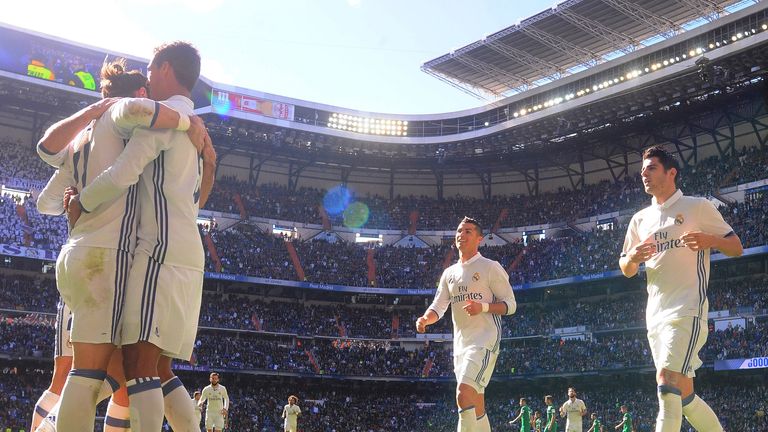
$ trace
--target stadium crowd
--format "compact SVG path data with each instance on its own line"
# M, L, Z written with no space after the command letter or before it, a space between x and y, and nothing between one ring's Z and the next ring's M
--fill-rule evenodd
M355 432L410 432L422 430L453 430L455 405L449 388L452 384L430 383L427 387L404 382L348 385L336 383L290 379L274 381L242 374L222 373L222 383L227 387L231 402L227 426L232 430L273 431L282 427L280 414L288 394L297 394L302 412L299 421L300 430L308 432L346 431ZM727 432L768 432L765 394L767 389L764 377L716 377L708 376L697 382L697 392L714 406ZM636 432L652 432L657 408L655 389L635 380L619 383L602 381L576 384L589 412L595 412L603 423L611 428L622 421L618 406L626 403L632 415ZM31 410L40 392L48 385L51 372L12 362L0 368L0 423L0 430L26 430ZM532 410L544 412L543 395L552 393L559 408L566 398L565 384L522 384L494 381L488 388L486 404L494 431L518 431L519 424L507 424L519 413L518 397L527 397ZM184 382L197 384L201 387L207 384L205 373L179 372ZM557 417L561 429L565 421ZM103 403L98 413L104 415ZM96 431L101 431L102 424L97 424ZM588 417L584 421L586 429Z
M309 336L386 339L413 338L416 334L412 324L423 312L422 306L390 306L386 308L374 306L323 302L308 302L275 298L267 299L245 294L204 290L199 326L207 328L241 330ZM548 298L544 301L521 302L515 315L505 321L503 337L508 338L552 335L555 329L585 325L588 331L598 331L645 328L644 292L631 292L608 296L604 294L575 299ZM708 288L711 311L731 310L758 316L768 314L768 275L756 275L712 280ZM58 297L53 278L10 273L0 273L0 310L55 313ZM450 313L429 329L432 334L448 334L452 332Z
M238 332L225 329L203 329L198 336L195 353L195 363L206 367L242 370L259 370L305 374L354 376L452 377L453 363L450 344L435 343L403 344L395 340L390 341L307 336L303 338L287 336L270 336L262 333ZM546 336L524 339L503 339L495 374L499 376L616 370L637 367L652 367L652 360L643 328L639 331L598 333L582 332L569 337ZM0 327L0 354L15 357L49 358L53 356L54 336L52 317L29 314L21 317L4 317ZM768 324L762 320L742 327L734 326L711 332L700 357L706 362L725 359L768 356Z

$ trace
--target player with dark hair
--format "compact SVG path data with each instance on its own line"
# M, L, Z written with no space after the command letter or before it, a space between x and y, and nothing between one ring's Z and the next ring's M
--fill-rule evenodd
M708 309L707 290L710 268L710 249L715 248L728 256L740 256L743 251L742 242L712 203L705 199L685 196L676 186L680 168L674 157L661 146L655 146L644 150L641 176L646 193L652 196L652 205L634 214L630 222L619 263L622 272L627 278L636 275L641 264L645 263L648 297L646 312L647 335L655 365L659 405L656 432L680 432L683 414L698 431L723 431L718 418L709 406L694 393L694 373L702 364L698 354L706 341L708 332L707 319Z
M57 285L66 306L73 310L68 333L62 334L64 318L58 320L57 347L64 349L71 342L75 359L65 368L57 360L54 381L62 381L61 375L67 376L58 408L53 408L45 421L47 430L52 430L54 421L63 430L86 430L93 427L96 403L115 391L124 380L119 356L111 361L119 340L116 324L120 319L124 281L120 276L128 268L135 243L135 194L126 193L107 203L71 227L67 243L63 246L57 262ZM101 88L104 99L51 126L38 143L38 152L42 159L57 169L36 201L41 214L60 215L64 212L63 197L69 188L81 188L93 181L93 174L105 169L116 160L126 143L114 130L123 129L129 134L138 127L175 128L188 129L190 120L165 106L157 106L146 98L147 78L138 71L127 71L125 59L103 64L101 72ZM105 425L106 431L128 428L127 399L124 385L109 404ZM120 102L113 97L125 97Z
M201 158L190 144L188 136L174 131L136 130L115 163L78 194L71 197L68 214L72 221L108 202L136 185L140 204L138 236L135 256L127 280L122 326L124 363L131 408L131 419L139 430L158 431L165 415L174 430L192 430L195 417L193 405L184 386L171 370L171 359L190 360L195 341L202 294L204 253L196 221L199 208L203 206L212 187L216 160L215 151L206 133ZM185 42L175 42L157 47L148 67L151 97L188 116L193 116L194 105L191 99L191 91L199 75L200 59L197 49Z
M502 333L501 316L514 314L517 306L507 273L498 262L483 257L478 251L483 238L482 228L475 219L465 217L456 228L455 244L459 252L459 261L443 272L434 300L422 316L417 319L416 328L419 333L425 333L426 327L438 321L450 306L453 320L454 371L457 381L456 396L459 416L458 431L490 431L490 424L485 410L484 393L494 369Z

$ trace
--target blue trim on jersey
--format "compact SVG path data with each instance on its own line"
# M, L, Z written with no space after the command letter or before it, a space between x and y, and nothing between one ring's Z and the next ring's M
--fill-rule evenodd
M125 293L130 266L130 248L132 235L134 237L134 228L136 219L138 190L136 185L130 186L126 195L126 209L121 222L121 226L118 241L116 259L115 286L115 295L113 301L112 328L112 340L116 341L119 327L122 317L123 309L125 301Z
M173 377L170 381L163 385L162 386L163 396L165 397L166 396L176 389L182 386L183 385L179 378L177 377Z
M117 380L111 376L110 375L106 375L105 380L110 386L113 392L113 393L117 391L120 387L120 386Z
M476 421L479 421L483 419L487 414L488 413L484 413L482 416L476 417Z
M697 270L698 278L699 300L698 317L702 318L704 313L703 308L704 303L706 299L706 295L707 283L708 278L706 273L706 269L704 255L705 255L703 250L698 252L697 257Z
M73 369L67 374L71 377L79 377L93 379L98 381L102 381L107 377L106 371L95 369Z
M459 414L463 412L471 409L475 409L475 406L473 405L462 409L460 408L458 411Z
M138 378L134 384L127 386L127 391L129 396L146 391L157 389L159 389L161 386L159 379L144 378L145 379Z
M701 319L693 317L692 333L691 338L685 360L684 361L681 373L687 374L687 370L693 357L698 338L701 328Z
M488 350L487 349L483 359L481 367L479 371L475 380L479 385L481 383L481 379L488 366L490 358L490 351Z
M160 270L160 264L155 261L152 257L148 257L147 271L145 275L144 289L142 294L141 329L139 340L148 341L151 335L151 329L154 316L154 308L156 296L158 278Z
M674 394L680 396L681 392L678 388L667 385L660 385L656 388L658 392L664 394L669 393Z
M54 152L53 152L44 147L41 143L38 143L37 146L37 150L42 152L50 156L54 156L58 153Z
M84 146L83 151L83 168L82 183L83 187L85 187L87 182L87 178L88 164L91 147L90 142L89 142Z
M153 116L150 122L149 128L153 128L156 121L158 117L160 109L160 105L159 102L155 101L154 104L154 108L155 108Z
M154 202L155 218L158 229L156 243L152 255L157 262L162 264L166 256L168 247L168 218L167 199L164 192L165 168L164 163L165 155L165 151L162 151L159 156L155 159L153 169Z
M48 416L49 412L40 406L36 404L35 409L35 413L44 418Z
M55 342L54 357L59 357L62 355L63 351L62 341L63 337L63 314L64 304L63 299L59 298L59 301L57 305L57 309L56 326L55 325L56 333Z
M74 169L73 174L75 181L76 184L80 184L80 181L78 165L80 158L80 151L76 151L73 155L73 167Z
M109 416L105 416L105 424L114 428L130 429L130 419L119 419Z

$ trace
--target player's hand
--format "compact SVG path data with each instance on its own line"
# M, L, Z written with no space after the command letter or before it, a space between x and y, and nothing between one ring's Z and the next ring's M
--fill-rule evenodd
M70 229L73 228L80 217L82 213L82 208L79 199L79 194L75 194L70 197L66 212L69 225Z
M199 154L203 151L206 141L210 142L210 138L204 123L199 117L194 115L189 117L190 121L190 126L187 131L187 135Z
M67 187L64 194L63 199L63 207L65 212L68 211L69 205L69 203L71 196L76 195L79 193L77 188L73 187Z
M681 238L685 246L689 248L694 251L698 251L708 249L714 245L715 241L715 237L709 234L701 232L686 232Z
M639 264L648 261L656 252L656 247L654 243L648 242L644 242L634 247L627 255L630 261L634 263Z
M89 120L95 120L99 118L113 105L121 98L105 98L88 106L86 110Z
M416 321L416 329L418 333L425 333L427 325L427 318L423 316L420 316Z
M217 160L217 155L210 138L206 132L205 143L201 155L203 159L204 164L215 168Z
M470 300L468 300L466 305L461 308L470 316L474 316L477 315L481 313L483 308L481 303Z
M221 414L226 417L228 412L226 411L228 410L223 408L221 411Z

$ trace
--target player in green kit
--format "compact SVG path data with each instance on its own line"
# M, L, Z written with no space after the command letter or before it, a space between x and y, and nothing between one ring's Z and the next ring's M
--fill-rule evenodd
M514 419L509 422L509 424L512 424L518 420L520 420L520 432L532 432L531 425L531 421L532 417L530 407L528 406L528 402L526 398L520 398L519 403L520 407L521 407L519 415Z
M591 416L592 423L589 429L588 428L588 432L600 432L601 430L601 422L596 413L592 413Z
M632 432L633 419L631 414L628 410L628 408L625 404L620 407L620 411L623 415L623 419L621 423L615 426L615 430L619 430L621 427L621 432Z
M557 432L556 408L554 406L553 396L547 395L544 399L547 406L546 416L547 414L546 422L545 426L542 432Z
M542 424L543 422L541 416L541 412L537 409L534 413L533 421L534 425L534 432L542 432Z

